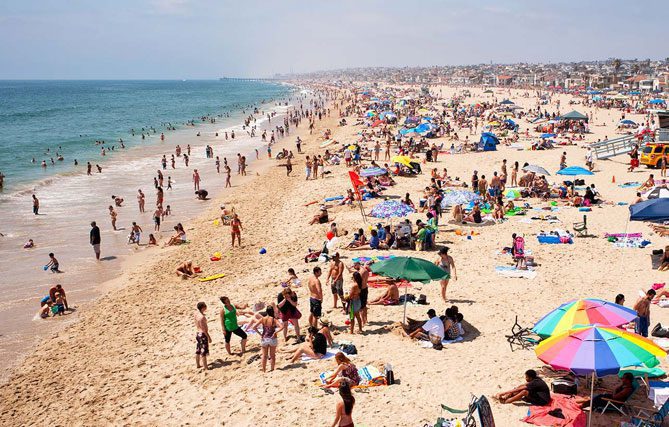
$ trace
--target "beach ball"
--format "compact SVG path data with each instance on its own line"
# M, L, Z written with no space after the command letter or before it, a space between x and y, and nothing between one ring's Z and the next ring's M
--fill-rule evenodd
M261 254L266 254L266 252L267 252L265 248L261 248L259 252Z
M335 236L333 232L332 231L328 231L326 235L328 241L329 240L330 240Z

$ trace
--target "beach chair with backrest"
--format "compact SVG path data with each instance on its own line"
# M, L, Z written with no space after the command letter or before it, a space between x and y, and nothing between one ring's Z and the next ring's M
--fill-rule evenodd
M631 417L629 423L636 427L661 427L665 419L669 413L669 399L655 412L649 412L647 408L642 408L630 405L631 408L640 410L636 415Z
M514 345L519 347L523 349L529 349L540 342L540 338L529 328L522 327L518 322L518 316L516 316L514 325L512 327L511 335L506 335L507 341L509 342L512 353L514 350L515 352Z
M573 223L573 230L577 233L577 237L587 237L588 235L587 222L587 216L583 214L583 221L581 222Z
M631 415L633 411L633 407L627 404L639 387L639 382L635 379L632 384L633 384L633 390L629 397L624 401L619 401L607 398L603 398L604 401L606 401L606 404L601 411L601 413L605 413L607 411L618 411L622 415Z

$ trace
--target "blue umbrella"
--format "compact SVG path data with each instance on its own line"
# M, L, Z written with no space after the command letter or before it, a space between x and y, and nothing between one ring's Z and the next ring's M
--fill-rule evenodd
M410 206L406 204L393 200L389 200L376 205L371 210L369 214L370 216L378 218L404 217L411 213L416 211Z
M552 138L556 137L556 134L550 133L544 133L539 137L543 139Z
M657 222L667 220L669 220L669 198L657 198L640 202L633 205L629 206L630 214L630 220L637 221L650 221Z
M566 168L565 168L557 172L558 175L566 175L570 176L587 175L594 175L594 173L582 167L576 166L571 166Z
M636 123L634 121L627 119L623 120L622 120L618 123L622 124L627 125L636 125Z
M650 104L661 104L666 102L665 100L661 99L654 99L647 102Z
M372 168L368 168L361 170L359 175L363 177L378 176L383 175L387 173L387 170L383 168L377 167L370 167Z
M510 125L515 127L516 125L516 124L513 120L509 119L504 120L504 123L506 123Z

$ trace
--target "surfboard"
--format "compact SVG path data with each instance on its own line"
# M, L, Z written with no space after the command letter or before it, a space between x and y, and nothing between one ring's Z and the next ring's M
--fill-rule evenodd
M205 282L215 280L223 277L226 275L223 273L219 273L221 274L217 274L199 279L200 282Z
M323 148L324 148L330 145L335 141L331 139L329 140L327 140L320 144L320 147Z

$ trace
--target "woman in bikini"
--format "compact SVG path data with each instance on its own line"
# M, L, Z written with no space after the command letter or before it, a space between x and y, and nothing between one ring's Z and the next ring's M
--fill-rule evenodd
M453 276L456 281L457 279L457 273L453 258L448 254L449 248L447 247L442 247L439 251L439 259L434 263L437 265L446 273L445 277L440 281L441 287L441 294L442 298L445 302L448 301L446 295L448 285L451 277L451 268L453 271Z
M284 329L284 325L282 324L276 319L273 307L269 306L266 310L266 315L256 325L254 329L261 337L261 347L262 351L261 362L261 368L262 372L266 372L266 366L268 355L269 353L270 363L270 372L274 370L276 358L276 348L278 343L277 336L278 331L277 328L280 330ZM258 330L262 325L262 331Z
M353 408L355 404L355 399L352 395L350 385L346 382L342 382L339 387L339 392L341 399L336 403L335 414L335 419L331 427L354 427L352 416Z
M339 387L342 382L346 382L351 386L355 386L359 385L361 380L356 366L348 359L344 353L339 352L334 356L338 366L334 373L325 379L326 383L325 388L332 388Z
M232 220L230 221L232 240L232 247L234 247L235 241L236 237L239 246L241 246L241 230L243 229L241 221L236 213L234 214Z

